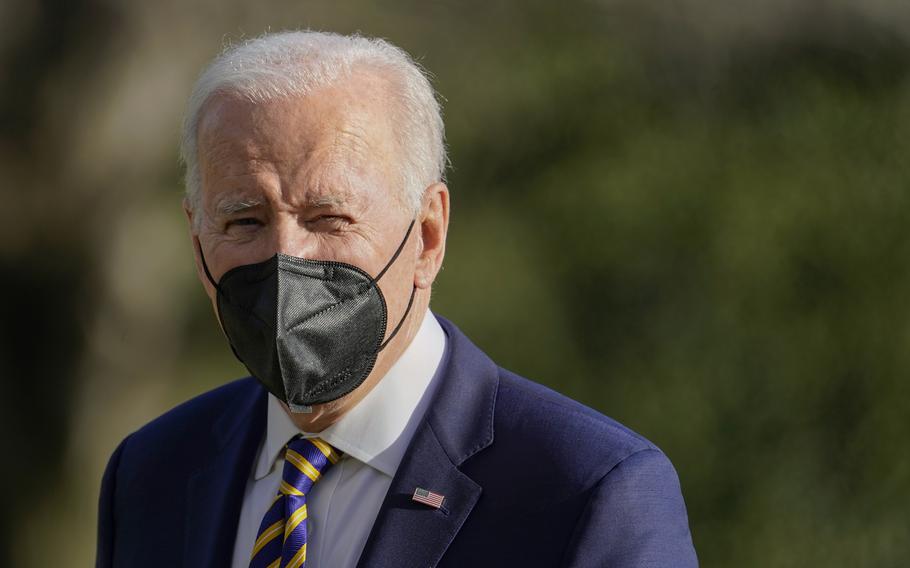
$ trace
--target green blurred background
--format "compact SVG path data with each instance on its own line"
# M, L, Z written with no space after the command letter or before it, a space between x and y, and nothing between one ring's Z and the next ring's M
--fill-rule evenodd
M226 1L3 0L0 4L0 169L5 217L0 226L0 389L0 487L0 566L89 565L93 562L98 483L109 453L123 436L184 399L245 373L228 351L195 276L181 208L181 171L176 156L183 103L198 72L225 44L266 31L305 27L386 37L405 48L431 70L443 99L451 154L452 223L446 264L435 287L433 309L454 321L499 363L611 415L658 443L676 464L689 509L691 528L703 567L905 566L910 556L910 300L910 158L910 3L905 0L549 1L374 2Z

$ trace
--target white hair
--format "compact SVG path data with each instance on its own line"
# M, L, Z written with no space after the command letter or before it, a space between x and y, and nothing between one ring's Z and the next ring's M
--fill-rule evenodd
M425 187L443 179L447 160L440 106L426 73L406 52L384 40L359 36L309 31L292 31L264 35L228 48L212 61L197 80L189 100L183 127L181 156L186 166L186 193L191 209L199 207L201 180L198 164L198 128L206 103L215 95L225 94L243 97L253 103L302 96L351 76L353 70L364 69L379 71L390 84L393 117L400 155L401 187L404 204L416 213Z

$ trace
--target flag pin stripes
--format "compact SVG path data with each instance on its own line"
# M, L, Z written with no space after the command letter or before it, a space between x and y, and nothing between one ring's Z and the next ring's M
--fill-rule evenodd
M444 495L438 494L419 487L417 487L412 496L412 500L429 506L438 509L441 507L445 498Z

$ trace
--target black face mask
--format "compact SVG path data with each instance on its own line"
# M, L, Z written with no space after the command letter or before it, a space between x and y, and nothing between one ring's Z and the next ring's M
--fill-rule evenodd
M387 339L383 342L387 326L387 305L377 283L400 254L414 225L412 221L401 243L387 264L374 279L360 268L342 262L304 259L278 253L264 262L231 268L216 284L199 249L205 274L217 291L217 309L221 324L235 355L266 388L295 412L309 412L312 405L336 400L357 388L371 372L379 353L399 331L413 304L416 287L412 287L410 298L403 316Z

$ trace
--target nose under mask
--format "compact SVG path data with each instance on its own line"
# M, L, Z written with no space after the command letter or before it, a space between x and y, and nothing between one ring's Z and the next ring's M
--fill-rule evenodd
M406 311L384 342L388 316L386 301L377 283L400 255L414 226L412 220L400 244L384 268L374 278L358 267L343 262L305 259L279 253L262 262L235 267L227 272L216 283L209 270L199 244L199 250L205 274L217 291L216 306L221 325L235 355L269 392L286 403L292 412L310 412L311 406L339 399L360 386L373 369L379 352L391 341L401 328L413 304L416 288L412 287Z

